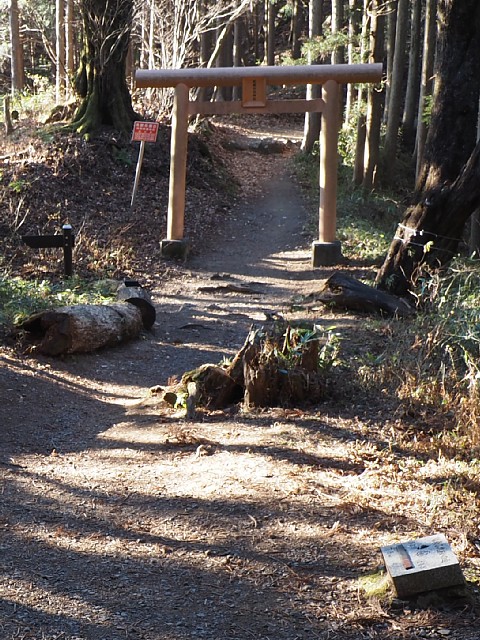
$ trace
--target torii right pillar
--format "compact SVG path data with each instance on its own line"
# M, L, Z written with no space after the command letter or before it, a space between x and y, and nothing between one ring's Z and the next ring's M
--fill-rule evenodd
M319 182L320 191L319 208L319 240L312 243L312 268L337 264L342 261L341 244L336 238L337 179L338 167L339 98L339 84L334 80L328 80L322 86L322 96L324 103L322 114L322 123L320 137L320 159Z

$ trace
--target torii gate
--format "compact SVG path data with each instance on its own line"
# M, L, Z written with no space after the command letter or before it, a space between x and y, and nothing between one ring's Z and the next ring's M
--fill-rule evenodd
M136 87L141 88L175 88L175 94L172 121L169 197L167 223L167 238L161 241L161 254L171 256L185 256L186 244L184 237L185 189L189 116L197 114L224 115L234 113L289 113L322 112L322 122L320 141L320 165L319 240L312 243L312 267L336 264L341 260L341 246L336 237L336 215L339 113L339 85L346 83L367 83L380 82L382 75L382 64L282 66L257 66L253 67L140 70L136 72ZM293 85L297 84L322 84L322 97L317 99L269 100L267 96L267 85ZM189 101L189 89L215 86L242 86L242 100L221 102Z

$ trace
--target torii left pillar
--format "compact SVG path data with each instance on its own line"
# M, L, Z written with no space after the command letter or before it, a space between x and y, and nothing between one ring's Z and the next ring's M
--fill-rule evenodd
M165 256L185 258L189 247L184 238L184 227L185 205L188 134L189 94L189 87L184 84L178 84L175 88L174 102L172 115L169 187L169 194L167 220L167 238L160 242L161 253Z

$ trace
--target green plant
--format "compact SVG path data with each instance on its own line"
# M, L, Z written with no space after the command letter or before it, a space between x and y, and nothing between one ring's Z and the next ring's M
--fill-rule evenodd
M45 309L68 305L84 303L102 304L114 298L113 288L110 281L87 282L77 277L71 278L62 283L55 283L45 280L26 280L4 272L0 277L0 324L11 326L17 324L30 315Z
M8 185L9 189L17 194L21 193L29 186L29 182L25 180L21 179L15 179L17 180L12 180Z

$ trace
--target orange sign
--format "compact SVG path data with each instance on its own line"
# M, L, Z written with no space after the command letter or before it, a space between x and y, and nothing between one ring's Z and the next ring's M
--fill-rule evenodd
M159 124L160 123L152 122L135 121L134 124L132 136L132 141L149 142L156 142L158 132Z

